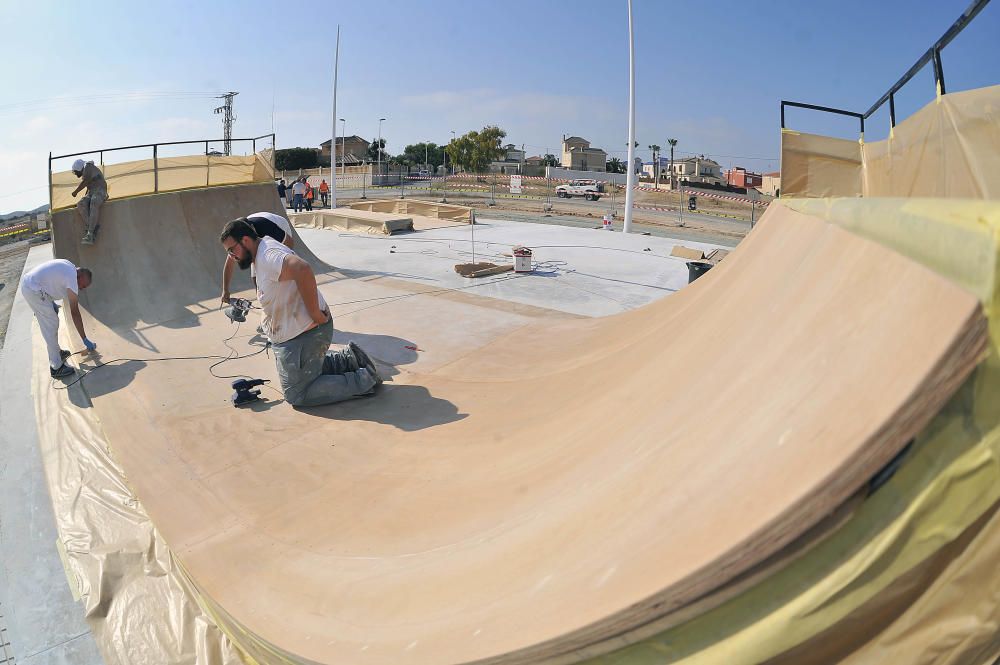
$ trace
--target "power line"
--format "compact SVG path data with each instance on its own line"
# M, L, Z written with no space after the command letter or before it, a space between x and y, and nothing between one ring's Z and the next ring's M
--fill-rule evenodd
M164 92L136 92L87 95L28 100L4 104L0 104L0 114L5 114L35 111L72 106L83 106L121 102L147 101L157 99L186 99L209 98L217 96L218 92Z

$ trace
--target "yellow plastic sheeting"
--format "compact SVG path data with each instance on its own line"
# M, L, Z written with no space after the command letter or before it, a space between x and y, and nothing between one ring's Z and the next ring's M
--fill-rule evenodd
M991 324L990 356L918 438L902 468L868 500L840 531L768 580L708 613L627 648L591 660L596 664L650 665L663 663L748 665L767 661L805 663L847 660L853 664L895 662L923 665L942 663L978 665L992 662L1000 652L1000 518L993 512L1000 500L1000 317L997 268L1000 255L1000 204L979 201L834 199L781 201L781 205L831 221L904 253L979 296ZM917 600L893 614L885 609L912 595ZM927 588L923 583L930 574L937 577Z
M109 199L116 199L199 187L244 184L273 181L273 174L269 160L263 152L260 158L256 155L244 156L217 156L201 155L177 157L163 157L156 160L142 160L105 165L101 167L108 185ZM51 202L53 211L75 206L83 192L74 198L71 194L81 181L70 171L52 173Z
M33 362L32 388L39 431L39 445L58 529L60 547L73 595L82 602L82 609L106 664L183 663L190 665L239 665L248 661L200 604L198 596L127 483L122 470L112 457L99 420L80 384L67 388L49 378L46 362ZM32 351L35 360L46 358L45 343L33 322ZM66 320L62 328L64 339L71 327ZM93 367L97 361L83 362L84 366ZM68 337L62 347L71 348Z
M943 95L897 125L886 140L872 142L854 141L800 133L785 129L782 133L782 194L794 197L918 197L1000 199L1000 85Z

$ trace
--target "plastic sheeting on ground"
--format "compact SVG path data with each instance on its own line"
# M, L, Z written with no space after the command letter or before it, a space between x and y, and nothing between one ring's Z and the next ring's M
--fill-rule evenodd
M887 139L881 141L847 140L798 132L782 129L781 165L782 195L793 197L920 197L994 199L1000 198L1000 102L1000 85L941 96L895 126Z
M256 155L242 156L223 156L201 155L152 159L100 165L108 185L109 199L114 199L194 188L273 181L273 170L271 166L272 150L265 150ZM73 207L85 191L74 197L72 193L80 181L71 170L51 174L50 200L52 211Z
M130 488L121 468L114 460L95 411L79 384L66 389L48 376L46 362L34 362L32 380L39 444L58 528L58 544L74 598L80 599L87 622L108 665L156 664L161 665L239 665L247 661L199 604L199 598ZM46 358L44 343L33 321L33 357Z

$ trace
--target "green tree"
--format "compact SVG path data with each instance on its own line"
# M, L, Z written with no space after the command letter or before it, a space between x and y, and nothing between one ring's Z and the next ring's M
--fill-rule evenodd
M421 142L416 144L407 145L404 149L403 154L399 156L403 163L413 166L418 165L423 166L426 162L432 169L437 167L443 163L444 155L444 148L432 142L428 143Z
M369 162L379 162L379 149L381 146L381 157L383 162L387 161L388 155L385 150L386 144L386 138L381 138L371 142L367 152L367 158Z
M652 153L652 157L654 172L654 181L657 185L659 181L659 171L660 173L659 159L661 148L658 144L652 144L648 146Z
M625 173L625 165L618 157L614 157L607 161L606 167L606 171L610 173Z
M317 149L296 147L294 148L275 150L275 167L279 170L293 170L311 168L317 167L319 162Z
M555 167L559 166L559 162L555 155L548 153L543 156L543 166L550 166Z
M498 127L494 126L487 126L479 131L472 131L450 142L446 150L450 159L465 170L479 173L485 171L490 162L501 158L506 152L501 142L506 136L506 132Z

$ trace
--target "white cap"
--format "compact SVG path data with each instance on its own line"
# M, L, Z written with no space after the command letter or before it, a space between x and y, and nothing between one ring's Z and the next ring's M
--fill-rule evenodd
M80 159L76 159L72 166L72 170L75 172L84 170L85 165L84 160Z

